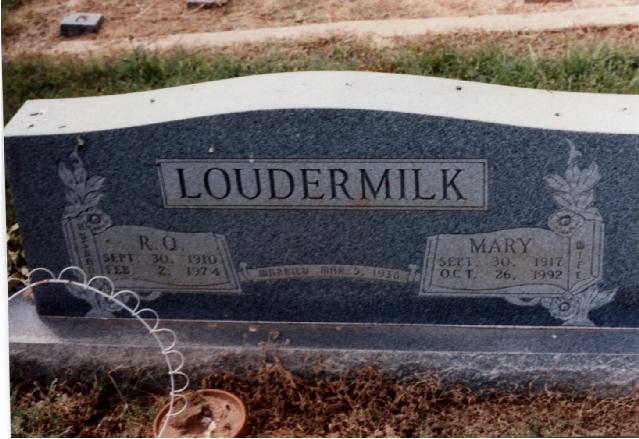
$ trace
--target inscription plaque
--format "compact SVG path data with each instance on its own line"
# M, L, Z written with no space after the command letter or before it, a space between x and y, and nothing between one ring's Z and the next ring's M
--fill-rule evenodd
M428 210L487 209L487 187L486 164L484 160L458 160L452 161L436 159L420 160L360 160L346 159L340 161L315 159L275 160L160 160L158 164L165 207L218 208L275 208L308 209L334 208L347 209L424 209Z
M128 225L113 226L110 217L97 207L104 178L94 176L88 179L81 159L77 153L72 153L73 170L68 169L63 162L59 166L59 175L67 187L66 196L69 203L64 212L63 227L68 251L73 264L82 268L89 276L104 275L110 278L117 287L144 291L170 288L176 291L240 292L240 288L224 237L211 233L182 233Z
M562 236L549 230L524 228L472 235L441 235L428 239L427 254L424 264L423 294L432 293L458 294L492 292L496 295L506 294L521 295L560 295L572 289L590 285L600 280L600 268L603 255L603 226L595 221L588 221L571 237Z
M580 154L571 143L571 148L565 178L555 174L545 178L550 189L554 191L553 198L559 209L548 220L549 230L544 229L524 228L469 235L441 235L429 238L423 272L422 294L431 293L449 293L465 295L469 292L491 291L498 295L559 295L575 290L586 289L600 280L604 251L604 224L598 210L592 206L594 199L594 188L601 178L596 163L585 169L580 169L575 160Z

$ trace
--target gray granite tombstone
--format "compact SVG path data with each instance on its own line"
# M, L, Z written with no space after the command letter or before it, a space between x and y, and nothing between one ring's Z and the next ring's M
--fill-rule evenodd
M636 336L639 319L639 222L633 212L639 205L639 97L549 92L413 76L347 72L305 72L248 77L125 95L26 102L5 129L5 155L16 208L30 265L58 271L69 265L81 267L89 276L107 275L118 289L136 290L164 319L218 324L227 329L246 322L269 322L269 329L285 331L296 346L409 351L460 350L589 354L636 362L639 346ZM122 315L105 302L71 287L40 286L34 293L40 316L117 317ZM247 340L238 334L238 346Z

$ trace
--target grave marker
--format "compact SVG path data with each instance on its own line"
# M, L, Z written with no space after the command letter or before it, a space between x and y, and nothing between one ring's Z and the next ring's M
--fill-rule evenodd
M632 263L639 225L627 211L639 202L635 176L639 161L636 97L579 95L579 100L593 99L590 108L569 105L572 94L512 89L438 79L350 73L302 73L247 78L120 96L28 102L7 126L7 158L16 207L30 264L58 269L70 264L113 279L117 287L144 291L163 315L172 318L328 322L630 326L639 320L635 297L639 276ZM36 295L39 313L46 315L111 315L110 310L50 290ZM472 115L476 94L493 96L511 106ZM578 120L601 108L616 114L614 124L594 126ZM264 96L253 105L246 91L240 103L224 111L230 91L246 87ZM387 109L368 98L378 89L399 101ZM197 92L216 102L189 110ZM327 94L320 97L322 87L308 82L311 78L326 82ZM178 97L185 107L171 115ZM537 108L529 117L526 108Z
M480 383L570 382L579 387L616 385L624 391L639 380L639 314L637 257L639 224L633 212L639 204L639 96L547 92L416 76L345 72L308 72L256 76L118 96L28 101L5 128L5 153L16 210L30 266L59 271L70 264L82 267L90 276L107 275L118 289L135 289L186 340L190 364L219 365L216 354L230 346L258 349L263 340L276 341L280 354L299 366L299 352L320 352L334 364L377 363L391 370L425 368L451 380ZM34 318L17 308L11 350L28 362L52 357L50 341L66 340L59 355L82 351L86 336L112 354L111 327L125 328L124 320L70 319L66 317L125 317L107 303L72 288L38 287L35 292L37 309L45 325L24 323Z
M75 36L87 33L97 33L99 30L103 21L103 17L102 14L96 13L83 13L73 12L63 17L60 24L60 32L62 36Z
M228 0L187 0L186 3L188 8L207 8L220 7L226 5L228 2Z

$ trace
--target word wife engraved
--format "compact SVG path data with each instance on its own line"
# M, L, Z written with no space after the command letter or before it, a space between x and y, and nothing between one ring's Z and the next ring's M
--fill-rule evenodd
M487 186L486 161L478 159L443 160L439 159L386 160L362 159L329 160L315 159L262 159L258 160L158 160L159 176L165 207L190 208L276 208L309 209L334 208L341 209L406 209L429 210L487 210Z

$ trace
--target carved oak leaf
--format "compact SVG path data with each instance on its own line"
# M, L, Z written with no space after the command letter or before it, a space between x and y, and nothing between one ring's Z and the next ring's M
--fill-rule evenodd
M61 179L67 187L71 188L75 187L75 179L72 172L63 164L65 163L60 162L58 166L58 174Z
M594 191L591 190L580 194L576 196L575 203L576 207L580 210L586 209L587 208L591 205L594 200Z
M91 176L88 180L85 187L87 193L94 192L96 192L101 189L105 180L104 177L95 176Z
M72 204L73 205L81 205L82 201L77 193L70 189L65 190L65 196L68 202Z
M85 208L90 207L96 206L99 202L103 195L96 192L92 192L88 194L87 194L84 199L84 204Z
M86 210L86 207L80 204L76 204L78 205L70 205L66 206L63 212L63 217L66 218L75 218L81 213Z
M567 182L559 175L554 174L543 178L549 187L557 191L564 192L569 192L569 186Z
M578 183L578 188L580 192L585 191L591 190L600 179L601 177L597 164L593 162L590 166L582 171L581 176Z
M575 187L578 183L580 176L580 171L577 165L572 165L567 168L565 176L566 176L566 181L573 187Z
M568 194L564 192L559 192L561 193L557 193L553 194L553 199L556 203L556 204L565 209L572 210L574 209L574 206L572 198Z
M595 309L600 307L606 304L611 302L615 297L618 289L615 288L610 290L598 290L594 295L591 300L591 309Z
M86 170L81 166L77 164L74 164L74 169L73 174L76 181L77 185L82 186L85 184L87 175Z
M73 149L75 150L70 154L71 161L72 159L76 164L77 162L77 166L84 167L83 161L82 160L79 154L77 149Z
M570 148L568 161L568 165L572 165L576 160L582 156L581 152L577 150L576 146L571 140L567 139L566 138L567 143L568 143Z

